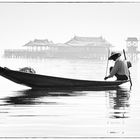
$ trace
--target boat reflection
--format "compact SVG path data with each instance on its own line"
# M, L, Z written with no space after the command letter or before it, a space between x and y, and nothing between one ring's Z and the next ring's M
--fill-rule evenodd
M108 111L109 109L108 118L108 126L109 128L108 133L113 134L121 134L121 135L125 133L125 126L126 118L127 120L130 116L129 115L130 101L129 103L130 95L130 91L126 89L122 88L119 89L110 91L108 91L109 106Z
M104 87L100 88L96 87L92 88L94 87L83 87L67 88L69 87L65 88L59 88L55 87L57 88L40 89L30 89L26 90L16 91L14 93L15 96L9 97L7 97L3 100L5 100L6 104L10 105L11 104L20 105L18 104L23 105L28 105L39 104L43 103L40 101L42 100L38 101L39 98L46 97L61 97L59 96L63 97L76 96L82 96L88 93L85 91L106 91L114 89L118 89L120 87ZM49 101L45 102L45 104L58 104L55 102L47 102Z
M82 93L80 93L72 91L49 91L45 89L27 89L29 90L25 90L17 91L15 92L16 96L8 97L4 99L5 101L9 106L11 104L20 105L18 104L23 105L31 105L44 103L47 104L57 104L57 102L49 102L51 101L44 102L38 101L39 98L46 97L51 97L55 96L53 97L68 96L75 96L82 95Z
M130 105L129 100L130 96L130 92L126 89L121 88L119 89L118 89L114 91L109 91L109 103L110 109L111 109L113 110L109 113L111 114L110 117L113 118L126 118L130 117L127 115L128 113L127 111Z

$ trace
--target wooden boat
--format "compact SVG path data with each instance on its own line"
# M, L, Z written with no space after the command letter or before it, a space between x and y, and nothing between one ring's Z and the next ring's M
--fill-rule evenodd
M48 76L36 74L29 73L13 70L11 70L7 68L0 67L0 75L16 83L20 84L25 85L32 88L43 88L62 87L81 87L115 87L122 84L128 82L126 81L97 81L87 80L71 79L58 77Z

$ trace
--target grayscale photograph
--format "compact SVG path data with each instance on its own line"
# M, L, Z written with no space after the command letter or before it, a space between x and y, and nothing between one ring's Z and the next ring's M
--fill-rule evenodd
M140 91L139 86L140 70L140 2L138 1L84 1L6 1L0 1L0 138L8 139L33 138L69 139L92 138L140 138Z

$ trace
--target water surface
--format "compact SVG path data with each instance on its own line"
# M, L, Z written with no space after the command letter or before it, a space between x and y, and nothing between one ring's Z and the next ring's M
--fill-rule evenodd
M140 68L140 62L134 62L131 71L131 75L133 83L132 89L130 90L130 83L124 84L120 88L108 89L88 89L84 90L66 89L60 90L56 89L50 90L39 90L31 89L27 87L19 85L0 77L1 88L0 89L0 137L8 138L9 137L26 137L30 138L32 137L41 138L56 137L54 138L63 137L85 137L140 137L140 118L139 120L140 112L139 75L138 69ZM9 68L18 70L20 68L26 66L30 66L34 68L38 74L43 74L65 77L83 79L103 80L105 75L106 67L106 62L97 62L90 60L70 60L58 59L36 60L26 60L6 59L1 61L1 65L9 67Z

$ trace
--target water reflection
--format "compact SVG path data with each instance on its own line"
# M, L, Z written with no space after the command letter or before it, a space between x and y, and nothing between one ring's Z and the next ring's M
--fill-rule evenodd
M41 124L43 119L47 125L51 119L51 123L56 125L58 129L63 129L59 126L57 126L57 122L59 125L62 121L68 129L68 132L72 131L77 128L81 131L81 135L85 130L85 123L87 127L92 125L93 130L96 129L95 132L89 132L93 135L100 130L95 128L95 124L100 125L103 130L103 132L107 133L107 136L114 135L116 134L120 136L125 134L125 128L126 120L130 117L129 114L130 102L129 104L130 97L130 93L128 90L117 87L115 88L97 88L82 90L82 88L76 90L72 89L67 90L65 89L61 90L55 89L32 89L19 91L15 91L11 97L7 97L3 100L6 104L8 109L10 109L8 113L4 114L6 118L7 117L11 119L15 119L15 123L17 123L16 120L20 119L25 122L25 117L27 117L35 123L37 119L39 124ZM14 108L16 104L20 108ZM48 129L48 126L46 125L44 129ZM107 102L101 102L106 100L103 99L107 99ZM102 110L106 108L107 109L105 112ZM2 110L5 111L5 105ZM107 113L107 117L103 115L106 115L103 113ZM15 105L12 108L11 105ZM81 129L78 128L80 125ZM88 129L91 131L91 128ZM39 105L43 104L43 106ZM87 92L92 91L94 92ZM104 92L97 92L102 91Z
M125 132L125 126L126 118L127 120L130 116L129 115L130 101L129 103L130 97L130 91L126 89L122 88L119 89L110 91L108 91L109 103L109 111L108 115L109 114L108 118L109 132L111 134L115 134L113 133L120 134L124 134Z
M23 105L27 105L42 104L42 103L45 104L57 104L57 102L49 102L51 101L43 102L38 100L39 98L46 97L57 97L64 96L62 97L69 96L74 96L83 95L84 93L77 92L68 90L68 91L51 90L50 92L50 90L42 89L29 89L27 90L18 91L14 92L16 93L16 96L8 97L7 97L4 99L7 104L8 102L8 105L12 104L19 105L17 104Z
M112 115L109 117L114 118L125 118L129 117L127 115L127 111L130 105L129 103L130 93L127 89L121 89L120 87L120 89L113 91L109 91L109 101L110 109L114 109L112 110L113 112L109 113Z
M48 102L48 99L47 102L44 102L40 100L37 100L44 97L61 97L78 96L82 96L88 93L88 92L85 91L104 91L113 90L111 89L115 90L119 88L119 87L114 88L112 87L104 87L100 88L96 87L92 88L93 87L77 87L75 88L58 88L42 89L32 89L17 91L14 92L14 96L10 97L8 97L4 98L4 102L9 105L13 104L17 105L21 104L19 105L29 105L45 103L46 104L58 104L55 102Z

